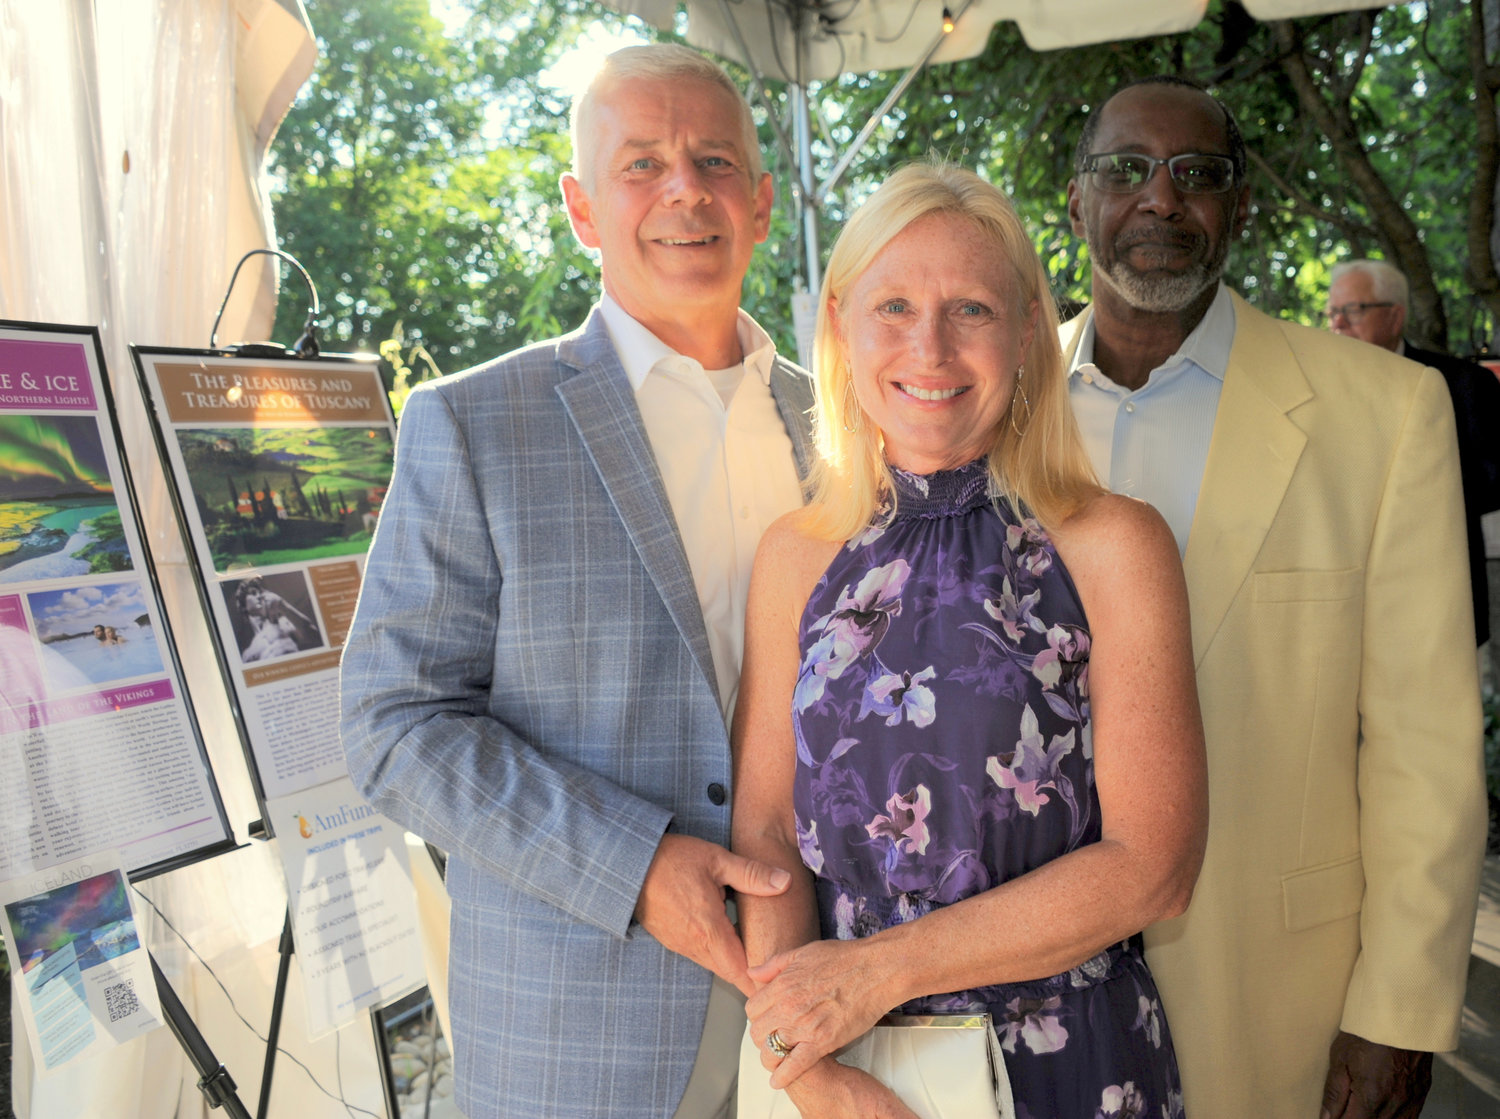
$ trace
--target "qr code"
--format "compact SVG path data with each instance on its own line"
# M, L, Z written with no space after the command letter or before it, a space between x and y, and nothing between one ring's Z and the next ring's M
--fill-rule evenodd
M133 980L128 979L120 983L103 988L109 1020L113 1022L127 1018L141 1010L133 988Z

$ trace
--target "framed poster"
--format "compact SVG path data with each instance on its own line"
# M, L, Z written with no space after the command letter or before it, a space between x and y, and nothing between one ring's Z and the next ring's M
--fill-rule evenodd
M374 357L246 358L210 351L131 347L168 477L233 705L258 797L264 803L347 775L339 737L338 664L362 579L365 557L392 472L395 423Z
M139 1036L165 1023L127 876L115 852L97 854L0 883L0 919L10 971L16 980L13 993L35 1061L48 1074L77 1057L93 1054Z
M232 834L190 702L144 536L121 444L97 331L85 328L0 321L0 880L14 879L102 849L117 849L131 878L144 878L232 847Z

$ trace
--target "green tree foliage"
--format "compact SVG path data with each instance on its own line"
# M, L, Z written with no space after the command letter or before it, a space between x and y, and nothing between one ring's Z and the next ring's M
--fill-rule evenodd
M1313 322L1327 289L1327 267L1346 256L1382 255L1399 264L1413 280L1413 329L1417 336L1441 347L1450 330L1458 349L1473 348L1491 335L1493 312L1482 297L1498 284L1485 247L1490 227L1472 233L1471 208L1492 215L1495 139L1476 124L1493 117L1500 72L1481 69L1470 54L1479 14L1467 0L1436 0L1308 20L1260 23L1238 4L1215 0L1205 21L1190 33L1043 53L1029 51L1014 24L998 23L985 53L971 61L928 68L891 112L855 170L854 195L904 161L933 154L975 166L1012 195L1032 230L1061 301L1088 299L1086 250L1069 226L1064 193L1085 115L1127 81L1162 73L1183 74L1207 83L1235 112L1252 154L1253 216L1226 267L1228 280L1268 312ZM845 75L817 92L829 124L821 153L825 161L846 145L883 100L899 74ZM835 202L824 227L830 241L844 210ZM1476 72L1494 82L1482 103L1475 98Z
M557 175L567 166L566 105L539 85L538 74L559 51L571 24L517 4L506 19L482 8L462 31L451 35L428 11L428 0L312 0L307 7L321 46L318 69L279 131L273 151L277 222L282 246L309 268L331 319L325 348L376 350L390 338L422 350L444 372L464 367L578 320L593 298L592 267L571 236L556 188ZM304 309L299 299L281 298L274 337L295 338Z
M428 12L428 0L308 0L308 12L321 46L318 68L282 126L273 149L276 221L282 248L299 258L313 276L325 307L325 348L376 351L385 359L398 408L411 385L435 373L452 371L577 326L598 294L598 268L571 233L556 181L571 163L567 100L541 78L592 22L623 30L627 19L587 0L567 0L535 6L512 0L466 0L464 26L450 33ZM747 283L746 306L790 349L792 334L789 292L801 254L782 184L791 180L768 127L763 137L783 200ZM290 285L280 300L273 336L286 341L298 336L306 306ZM653 35L636 20L627 23L637 35Z
M917 78L822 207L821 251L825 255L849 211L900 162L933 154L975 166L1015 198L1064 303L1088 299L1087 251L1067 219L1065 193L1081 123L1114 89L1136 78L1170 71L1204 80L1235 111L1252 153L1253 215L1227 266L1229 282L1270 313L1315 322L1332 262L1351 255L1386 255L1413 276L1415 336L1466 351L1489 339L1500 288L1488 247L1497 166L1495 102L1500 70L1487 64L1479 10L1467 0L1432 0L1294 22L1260 23L1230 0L1211 0L1208 18L1192 33L1041 53L1029 51L1014 24L999 23L984 54L970 61L930 67ZM467 23L451 33L427 12L427 0L308 0L323 52L317 73L283 127L274 150L282 246L309 266L334 317L330 347L385 349L408 379L458 368L576 326L598 292L597 268L571 237L556 183L570 158L565 101L541 75L596 20L619 29L626 21L584 0L525 5L518 0L464 0ZM788 352L795 352L790 302L803 270L802 227L793 202L794 170L767 118L761 137L779 197L769 241L755 254L744 303ZM820 182L901 74L847 74L812 88ZM301 301L284 297L275 337L289 339L301 329ZM786 120L786 90L770 82L762 116Z
M1404 269L1412 284L1412 334L1440 348L1448 341L1450 322L1457 327L1455 344L1464 349L1488 331L1488 312L1473 291L1465 235L1469 196L1480 188L1471 154L1476 152L1474 82L1466 55L1466 30L1477 10L1455 0L1346 14L1322 20L1269 25L1266 55L1275 60L1280 80L1269 87L1289 96L1276 119L1279 136L1293 143L1268 146L1260 166L1286 210L1313 216L1317 230L1342 255L1382 255ZM1235 60L1253 79L1257 68ZM1489 198L1494 185L1492 176L1483 192Z

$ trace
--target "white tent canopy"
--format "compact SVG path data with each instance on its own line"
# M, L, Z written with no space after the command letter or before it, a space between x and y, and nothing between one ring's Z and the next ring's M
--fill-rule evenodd
M995 23L1014 20L1031 49L1039 51L1188 31L1204 18L1209 0L843 0L831 3L808 0L686 0L687 39L695 45L741 63L764 79L801 84L833 78L841 73L905 69L924 61L945 62L967 59L982 53ZM1273 20L1384 6L1356 0L1242 0L1247 11L1258 20ZM607 0L611 8L637 15L662 30L674 30L679 0ZM945 15L951 17L952 32L944 34Z

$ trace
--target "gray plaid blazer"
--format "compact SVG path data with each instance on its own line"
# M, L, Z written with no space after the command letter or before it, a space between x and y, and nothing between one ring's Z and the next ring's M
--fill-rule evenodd
M578 332L416 388L403 410L392 482L372 546L342 664L342 732L353 781L382 813L449 852L447 883L452 900L450 991L459 1104L468 1116L670 1117L682 1095L701 1036L711 976L631 925L639 887L666 828L728 845L729 805L710 800L709 785L730 789L730 759L709 646L689 565L630 385L596 307ZM771 385L804 477L811 453L807 423L812 390L806 373L778 359Z

